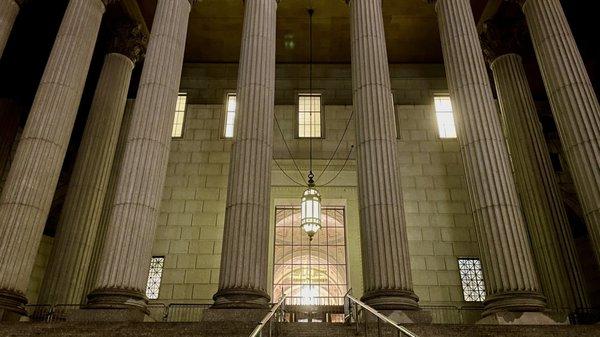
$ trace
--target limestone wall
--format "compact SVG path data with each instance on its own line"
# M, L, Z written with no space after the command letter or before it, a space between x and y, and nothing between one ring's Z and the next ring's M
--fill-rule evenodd
M173 141L161 212L153 252L154 256L166 256L165 267L159 301L176 303L189 302L209 302L217 288L224 217L229 155L231 141L222 139L224 105L227 92L235 91L236 65L185 65L181 90L188 93L188 107L183 138ZM437 134L432 94L445 92L445 80L442 67L438 65L403 65L390 67L398 120L398 147L409 235L415 290L424 305L442 305L463 306L457 257L478 257L477 245L469 208L457 140L440 140ZM325 139L314 141L315 157L315 171L318 175L335 149L352 112L350 70L348 65L315 66L315 89L323 94ZM350 285L359 296L362 286L355 159L353 154L349 163L339 177L321 190L325 204L346 206L347 231ZM279 65L277 71L276 114L293 156L304 175L307 168L308 140L295 139L295 96L308 86L305 66ZM274 163L273 167L271 217L273 223L275 205L285 205L298 202L302 189L289 180ZM283 143L279 130L274 128L274 157L285 172L297 181L301 179ZM338 153L320 183L326 183L341 167L355 139L353 121Z

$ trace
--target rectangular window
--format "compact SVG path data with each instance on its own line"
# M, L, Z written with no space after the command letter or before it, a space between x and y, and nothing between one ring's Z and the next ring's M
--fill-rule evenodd
M434 99L438 129L440 138L457 138L454 117L451 100L449 96L436 96Z
M277 206L275 212L274 283L273 298L277 302L284 293L289 297L287 303L292 311L295 306L310 305L343 305L345 295L348 289L346 255L345 222L345 207L323 207L321 213L322 227L315 235L313 241L309 243L309 237L300 226L301 208L292 206Z
M235 93L227 93L226 110L224 129L224 138L233 138L234 134L234 127L236 112L237 103L236 98L237 98Z
M486 299L486 294L481 263L480 259L472 258L459 258L458 261L461 280L463 291L463 297L466 302L482 302Z
M146 295L148 299L158 299L159 295L161 280L164 266L164 262L165 258L163 257L152 257L150 265L150 269L148 277L147 287L146 291Z
M298 138L322 138L321 116L321 94L300 94L298 104Z
M179 93L176 106L176 111L173 124L172 135L173 138L181 138L183 135L183 130L186 110L187 100L187 94L183 93Z

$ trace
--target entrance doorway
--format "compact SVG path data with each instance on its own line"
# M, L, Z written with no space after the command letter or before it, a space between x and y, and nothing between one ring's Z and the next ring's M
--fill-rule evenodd
M348 289L345 218L345 207L336 207L326 206L322 207L322 227L311 242L300 226L300 220L301 212L300 207L290 206L275 207L274 280L273 300L278 301L285 293L288 297L286 304L286 310L290 312L292 320L300 322L335 321L343 320L343 308L344 296Z

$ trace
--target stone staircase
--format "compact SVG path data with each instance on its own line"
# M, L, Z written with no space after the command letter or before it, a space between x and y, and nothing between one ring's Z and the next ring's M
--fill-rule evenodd
M174 323L132 323L66 322L64 323L0 323L0 337L23 337L28 336L69 337L81 336L86 337L193 337L247 337L256 325L249 323L232 322ZM405 325L420 337L600 337L600 325L580 326L495 326L473 325L420 325ZM375 337L379 337L375 324L369 325L366 336L362 325L361 332L357 335L355 327L337 323L282 323L274 329L273 337ZM385 327L380 337L387 337L398 336L397 332ZM268 332L262 336L268 336Z

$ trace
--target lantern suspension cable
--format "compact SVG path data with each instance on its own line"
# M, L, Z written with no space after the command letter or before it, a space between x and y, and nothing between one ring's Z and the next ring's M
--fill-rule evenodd
M310 104L309 113L310 126L309 143L309 184L314 183L313 178L314 178L313 169L313 142L314 132L313 109L314 98L313 93L313 85L312 81L313 71L313 18L314 10L312 7L312 1L308 10L309 20L309 100Z
M310 241L312 241L314 236L321 228L321 197L315 186L313 167L313 150L312 141L314 128L313 127L312 113L314 98L312 94L312 65L313 67L312 29L314 9L310 6L308 10L309 20L309 101L310 106L309 113L310 123L309 146L309 164L308 187L304 192L301 199L301 227L309 237Z

